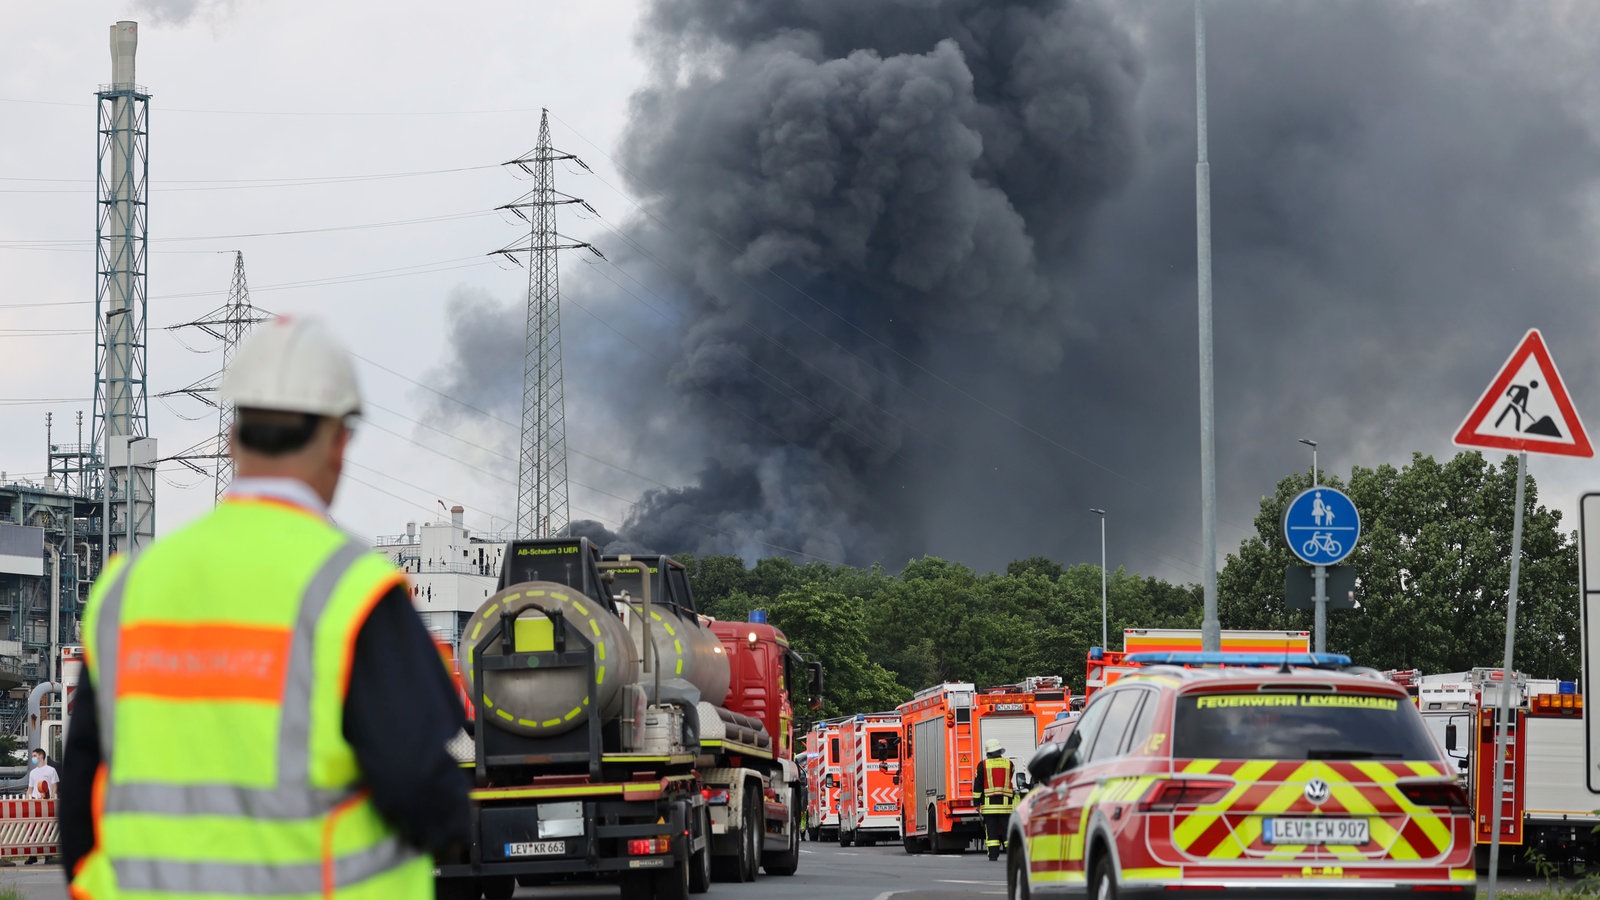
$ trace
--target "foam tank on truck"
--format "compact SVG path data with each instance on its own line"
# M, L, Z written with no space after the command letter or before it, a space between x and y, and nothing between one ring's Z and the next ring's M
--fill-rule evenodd
M585 538L556 541L512 542L501 572L500 589L480 606L463 629L459 651L464 685L477 709L477 718L503 731L532 738L556 737L581 728L596 714L603 721L640 715L643 696L639 688L640 652L610 597L596 566L597 553ZM499 625L503 632L482 648L489 657L507 652L507 636L518 653L544 653L592 646L592 664L543 668L500 668L483 671L481 696L472 695L477 666L476 648Z
M485 671L482 698L478 700L482 719L506 730L531 736L550 736L570 731L586 723L593 706L604 719L614 718L623 710L623 688L639 679L639 655L634 640L615 613L570 587L548 582L523 582L497 592L483 603L464 627L461 656L465 683L471 685L475 669L474 648L479 638L504 614L527 610L515 619L513 639L519 651L551 650L555 644L552 620L541 613L555 612L587 632L595 641L596 664L593 691L589 690L589 672L580 668L537 670ZM489 652L503 653L505 640L497 637L488 647Z
M629 629L642 652L647 630L663 676L686 680L700 691L700 700L718 706L724 704L730 684L729 660L723 644L702 621L688 598L686 575L681 564L664 557L635 558L608 556L605 565L613 577L610 587L613 596L628 605ZM648 598L648 618L644 610ZM681 585L673 583L684 579Z

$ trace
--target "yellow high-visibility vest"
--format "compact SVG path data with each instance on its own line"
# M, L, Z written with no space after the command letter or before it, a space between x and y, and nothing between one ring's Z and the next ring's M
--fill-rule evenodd
M1012 782L1014 769L1009 759L999 758L985 758L982 762L982 792L980 814L996 814L1010 811L1015 806L1015 790Z
M403 842L361 789L359 765L341 727L355 638L370 609L404 577L394 566L314 513L274 500L232 499L191 525L156 542L132 559L114 558L94 585L84 617L85 661L95 689L103 759L94 784L95 847L74 872L74 900L237 898L376 900L433 898L432 861Z

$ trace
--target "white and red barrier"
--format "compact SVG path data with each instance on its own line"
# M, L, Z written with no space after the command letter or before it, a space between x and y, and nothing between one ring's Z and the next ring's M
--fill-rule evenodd
M56 800L20 799L0 799L0 857L31 856L50 856L59 854L59 832Z

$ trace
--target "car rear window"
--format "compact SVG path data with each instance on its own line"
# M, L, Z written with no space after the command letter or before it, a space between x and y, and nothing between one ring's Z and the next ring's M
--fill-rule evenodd
M1364 693L1241 692L1186 694L1176 698L1174 712L1173 756L1200 759L1384 759L1435 760L1439 754L1418 713L1407 699Z

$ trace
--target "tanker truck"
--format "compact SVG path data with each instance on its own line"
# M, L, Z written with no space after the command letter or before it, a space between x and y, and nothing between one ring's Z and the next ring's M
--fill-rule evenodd
M472 774L473 841L463 851L436 860L437 895L443 900L510 897L516 887L582 878L619 883L624 900L683 897L708 890L711 880L751 881L759 871L788 876L797 869L800 777L791 746L791 686L810 683L813 705L820 705L821 669L793 653L781 631L763 622L718 622L696 614L684 567L666 556L602 556L585 537L514 540L505 555L498 589L465 624L456 657L469 715L470 740L458 740L458 757Z

